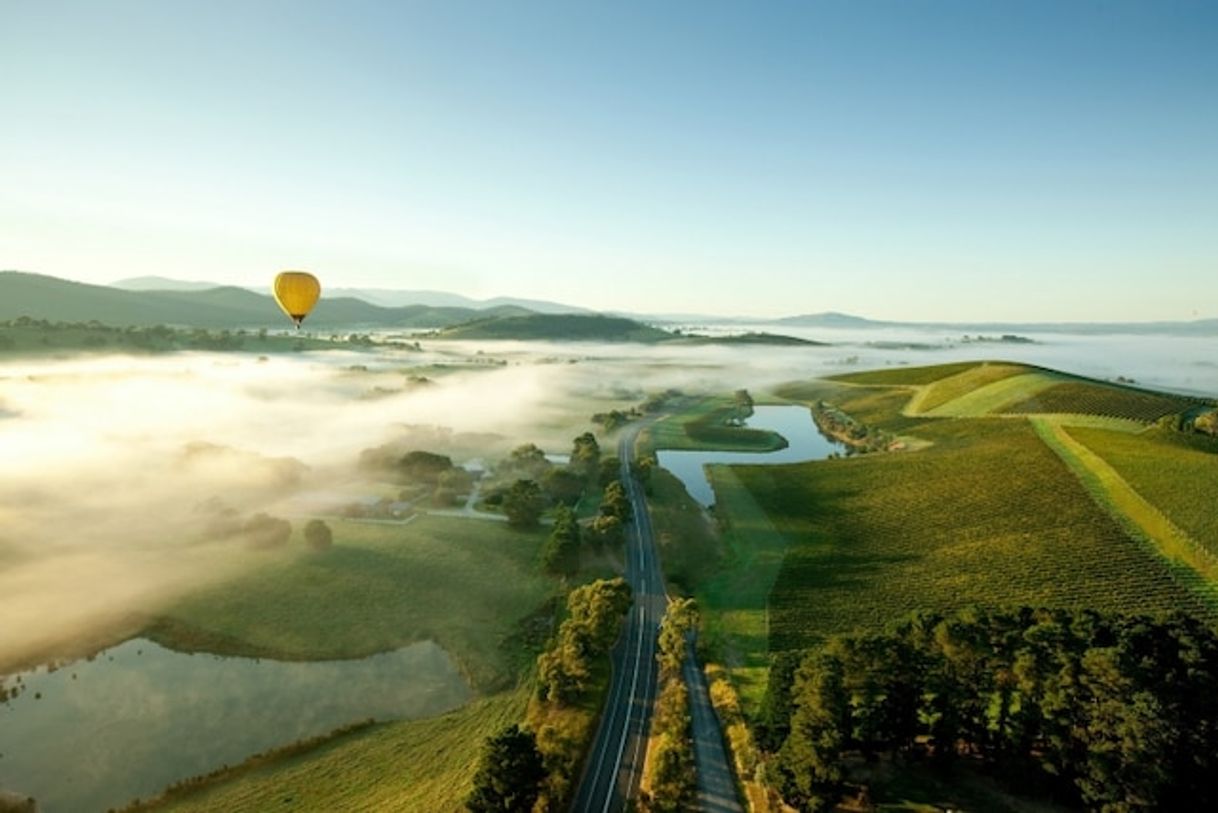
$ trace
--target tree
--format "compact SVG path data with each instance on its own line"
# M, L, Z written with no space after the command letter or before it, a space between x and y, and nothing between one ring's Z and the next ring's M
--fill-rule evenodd
M546 775L542 755L538 750L534 734L514 724L501 730L486 741L472 790L466 802L467 809L473 813L530 813L540 791L540 786Z
M517 480L507 491L504 495L502 506L510 524L514 527L531 527L536 526L545 507L545 501L540 488L534 480Z
M563 506L556 513L554 526L542 553L542 561L544 569L553 574L571 576L578 570L580 558L580 529L575 516L571 509Z
M624 540L624 528L621 520L615 516L598 516L592 520L588 527L588 532L586 539L588 543L597 547L609 547L621 545Z
M530 479L538 482L552 466L542 449L534 444L530 443L516 447L496 468L496 476L501 479Z
M1196 431L1214 436L1218 436L1218 410L1214 410L1202 414L1195 419L1193 426Z
M619 458L615 456L605 456L600 459L599 465L598 484L604 488L620 476L621 467Z
M309 521L304 528L304 535L306 543L313 549L317 551L323 551L332 547L332 531L324 521L315 518Z
M681 668L684 662L687 635L697 627L698 613L695 600L691 598L677 598L670 601L660 625L657 656L661 669L661 673L664 678L679 677Z
M844 776L840 759L849 725L847 719L847 700L843 685L842 662L822 653L809 658L798 671L793 696L795 710L792 716L790 733L779 752L778 763L781 789L786 800L795 803L800 809L815 812L831 810L837 800Z
M406 480L419 481L430 484L435 484L443 474L454 468L452 461L448 456L417 450L406 454L398 460L396 468L401 477Z
M548 497L555 502L567 505L574 505L579 499L585 487L586 479L578 472L571 468L553 468L543 476L541 483Z
M594 435L588 431L574 439L569 465L571 469L586 480L590 480L599 473L600 452L599 445Z
M263 548L279 547L287 543L291 534L291 525L289 521L271 516L265 513L259 513L248 519L241 530L250 547Z
M623 521L631 517L631 506L625 488L619 480L615 480L606 487L599 510L602 516L613 516Z

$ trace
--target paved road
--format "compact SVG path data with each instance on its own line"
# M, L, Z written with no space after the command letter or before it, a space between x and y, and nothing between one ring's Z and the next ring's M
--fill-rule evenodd
M631 502L633 516L627 539L626 577L634 592L634 599L625 630L611 654L613 671L608 698L573 806L580 813L608 813L624 810L627 800L637 796L647 736L657 688L658 668L655 657L659 622L664 612L666 598L656 559L650 522L642 492L630 471L638 427L630 427L623 433L618 450L621 466L621 478Z
M631 503L633 516L628 535L626 577L635 594L625 631L612 652L613 673L607 702L572 808L576 813L615 813L626 808L627 801L637 796L658 680L656 657L658 626L668 603L643 490L631 474L635 441L641 426L628 427L619 442L618 453L621 464L621 478ZM701 674L691 655L685 670L690 683L700 808L715 813L740 810L720 733Z
M705 674L698 663L694 647L692 635L687 645L687 654L683 670L689 692L698 796L698 809L710 813L744 813L739 802L733 774L729 764L727 752L723 739L721 726L711 703Z

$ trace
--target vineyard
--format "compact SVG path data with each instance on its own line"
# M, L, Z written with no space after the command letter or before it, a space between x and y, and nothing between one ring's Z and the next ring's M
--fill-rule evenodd
M1218 555L1218 511L1215 507L1215 498L1218 494L1218 440L1157 430L1138 435L1104 430L1072 427L1067 430L1071 436L1100 456L1119 473L1122 478L1144 498L1154 504L1174 523L1195 541L1213 554Z
M918 412L927 413L990 384L1031 372L1030 368L1022 365L998 363L984 363L960 373L938 381L926 387L916 400Z
M1023 400L1006 406L1001 411L1006 414L1089 414L1147 422L1153 422L1164 416L1185 411L1194 405L1189 400L1126 388L1079 381L1070 381L1053 385Z
M974 603L1011 606L1020 604L1130 611L1185 609L1214 618L1213 610L1178 582L1166 565L1127 535L1090 497L1072 474L1023 422L964 420L926 424L918 432L935 443L925 451L776 467L740 467L736 475L790 544L769 600L770 651L807 647L830 633L877 628L917 608L950 609Z
M893 386L919 386L933 383L972 369L986 362L970 361L958 363L917 367L901 367L873 370L832 376L830 379L858 385Z

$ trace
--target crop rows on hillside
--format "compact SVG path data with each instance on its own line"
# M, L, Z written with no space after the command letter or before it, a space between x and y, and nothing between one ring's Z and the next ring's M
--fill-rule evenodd
M1098 429L1069 427L1068 434L1105 460L1141 496L1152 503L1196 542L1212 554L1218 555L1218 507L1214 504L1218 490L1218 440L1178 434L1167 430L1156 430L1140 435Z
M1083 607L1134 612L1184 609L1212 617L1212 612L1198 597L1177 582L1162 561L1126 535L1025 423L989 422L968 440L959 432L946 433L942 441L926 451L780 467L739 469L739 476L791 544L769 599L771 651L809 646L828 634L881 626L917 608L946 609L969 604ZM976 422L956 421L959 431Z
M995 363L984 363L929 385L919 398L917 408L922 412L928 412L989 384L1015 376L1030 372L1029 368L1022 365Z
M907 367L903 366L843 374L830 377L834 380L860 385L903 386L917 386L929 384L969 370L978 366L984 362L969 361L949 364L918 367Z
M1049 387L1030 397L1002 408L1004 414L1090 414L1148 422L1152 422L1166 415L1180 412L1192 406L1185 399L1094 383L1080 382L1065 382Z

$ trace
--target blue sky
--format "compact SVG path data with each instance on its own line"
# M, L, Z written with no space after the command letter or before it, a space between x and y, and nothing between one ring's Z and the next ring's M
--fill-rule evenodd
M480 296L534 296L602 308L767 315L834 310L905 319L1186 319L1218 312L1218 4L1169 2L597 3L14 2L0 1L0 266L98 282L145 274L256 285L288 266L314 270L330 286L433 288Z

